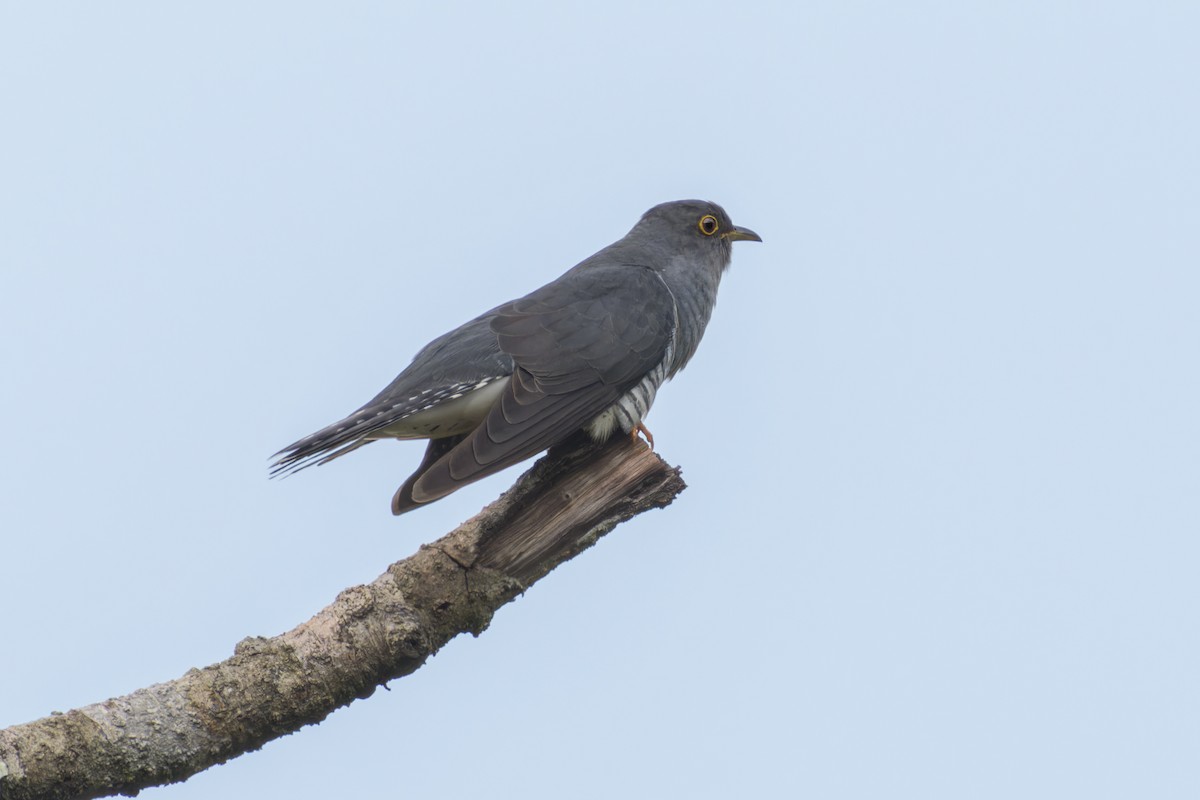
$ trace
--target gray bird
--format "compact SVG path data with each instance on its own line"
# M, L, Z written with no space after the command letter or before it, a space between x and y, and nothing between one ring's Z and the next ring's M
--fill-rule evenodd
M636 438L641 433L654 442L643 422L660 385L681 370L694 355L714 308L719 282L731 259L732 241L762 241L755 232L734 225L722 207L710 202L686 200L661 204L647 211L626 236L589 257L552 282L519 299L500 305L428 343L387 387L353 414L282 449L271 469L272 477L326 462L378 439L430 439L422 463L395 493L391 509L397 516L546 450L584 428L597 442L609 438L617 429Z

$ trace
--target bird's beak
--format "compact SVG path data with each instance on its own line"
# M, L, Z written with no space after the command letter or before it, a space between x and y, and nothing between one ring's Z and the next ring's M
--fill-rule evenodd
M736 226L721 235L727 240L732 241L746 240L751 241L762 242L761 237L753 231L747 228Z

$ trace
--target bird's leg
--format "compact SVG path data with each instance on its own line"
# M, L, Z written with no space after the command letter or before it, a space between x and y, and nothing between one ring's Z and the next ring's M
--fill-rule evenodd
M652 434L640 420L636 427L632 430L630 434L632 441L636 443L639 438L639 434L644 436L651 450L654 450L654 438Z

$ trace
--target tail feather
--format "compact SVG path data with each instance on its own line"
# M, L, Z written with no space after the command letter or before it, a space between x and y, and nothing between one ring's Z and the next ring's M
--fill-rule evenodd
M357 431L351 436L351 429L343 427L343 423L337 423L296 442L274 454L275 461L270 467L270 477L274 478L292 474L313 465L320 465L353 451L374 440L359 436Z

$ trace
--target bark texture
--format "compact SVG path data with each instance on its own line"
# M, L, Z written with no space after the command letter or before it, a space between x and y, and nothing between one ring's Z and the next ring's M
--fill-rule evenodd
M229 659L118 698L0 730L0 800L83 798L136 793L142 788L176 782L322 719L335 709L371 695L380 684L413 672L459 632L482 633L495 611L555 567L591 545L620 522L646 510L667 505L686 487L678 473L642 444L618 437L600 448L577 439L545 456L497 501L447 535L394 565L372 583L343 590L333 603L291 631L272 638L256 637L240 641Z

